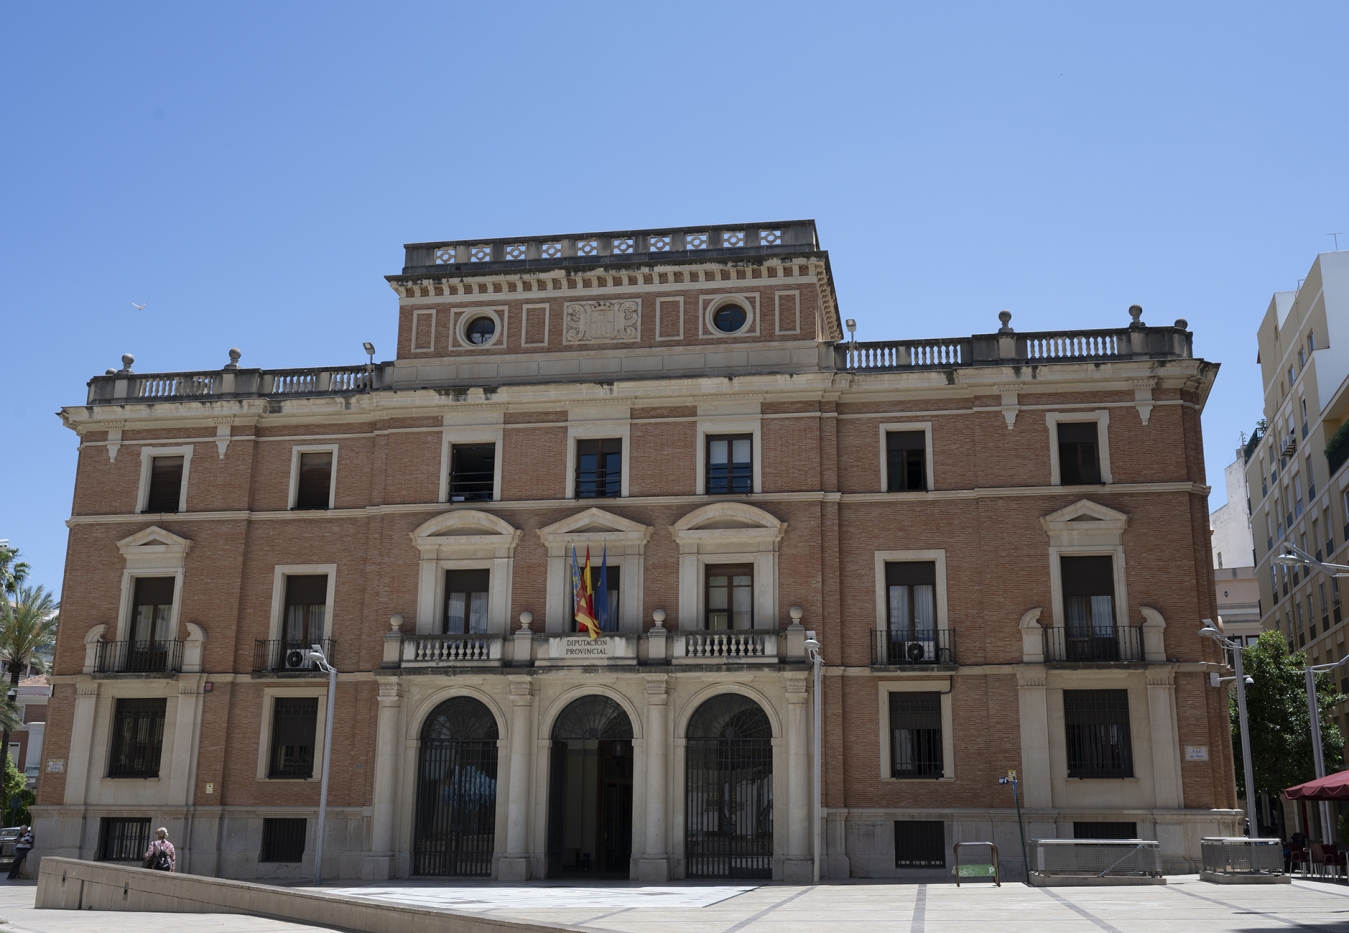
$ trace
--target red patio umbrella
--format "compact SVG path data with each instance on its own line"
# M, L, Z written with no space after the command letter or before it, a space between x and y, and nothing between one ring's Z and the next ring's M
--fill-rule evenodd
M1342 800L1349 800L1349 768L1328 776L1299 784L1284 791L1285 796L1289 799Z

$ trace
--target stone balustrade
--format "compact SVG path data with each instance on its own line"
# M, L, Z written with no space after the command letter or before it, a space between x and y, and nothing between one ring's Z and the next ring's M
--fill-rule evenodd
M518 630L511 635L454 635L389 633L384 668L567 666L777 664L781 661L805 661L803 630L796 626L784 630L770 629L712 632L669 632L656 628L645 633L606 633L593 640L587 634Z
M504 637L489 635L405 635L402 639L401 663L403 667L435 666L502 666Z
M739 663L776 663L778 659L778 632L774 630L749 630L743 631L676 632L673 639L674 655L673 660L675 664L728 662Z

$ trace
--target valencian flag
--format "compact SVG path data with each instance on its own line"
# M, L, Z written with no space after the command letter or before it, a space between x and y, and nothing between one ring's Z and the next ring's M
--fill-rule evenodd
M578 568L576 551L573 545L572 554L572 564L573 586L575 596L574 613L579 631L585 629L593 640L598 637L600 629L595 617L594 604L594 591L591 581L591 570L589 549L587 546L584 570Z

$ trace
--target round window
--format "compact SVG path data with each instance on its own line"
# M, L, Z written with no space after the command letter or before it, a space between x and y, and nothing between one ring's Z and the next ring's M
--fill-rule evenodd
M713 318L714 326L723 333L733 333L739 330L745 325L747 318L745 309L739 304L730 303L719 307L715 312Z
M464 329L465 337L470 344L479 345L490 343L495 334L496 326L495 321L489 316L479 316L468 322Z

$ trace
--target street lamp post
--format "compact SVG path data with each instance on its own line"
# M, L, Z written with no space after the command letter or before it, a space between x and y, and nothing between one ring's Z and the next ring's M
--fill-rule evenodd
M822 771L821 754L821 691L822 659L820 645L813 632L808 632L804 647L813 668L813 783L812 806L813 842L813 875L814 883L819 884L821 871L821 775Z
M328 661L320 644L313 644L307 654L307 658L329 675L324 747L314 869L314 882L316 886L321 884L327 801L328 796L337 671Z
M1246 807L1249 826L1249 835L1253 838L1259 836L1259 825L1257 820L1255 804L1255 792L1245 693L1245 677L1242 665L1242 645L1234 640L1226 638L1210 619L1204 619L1199 635L1213 639L1225 648L1232 649L1238 701L1239 728L1243 750L1243 769L1246 792Z

